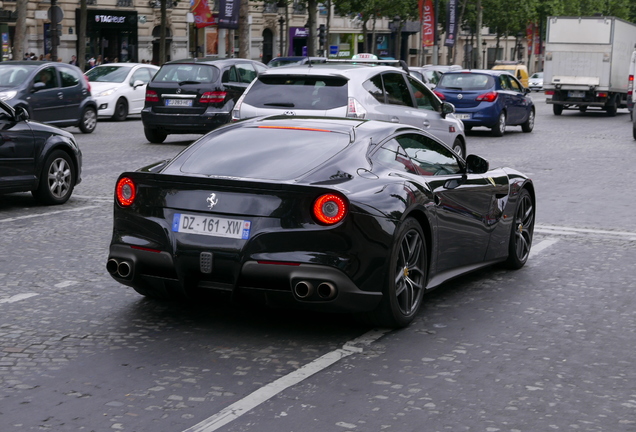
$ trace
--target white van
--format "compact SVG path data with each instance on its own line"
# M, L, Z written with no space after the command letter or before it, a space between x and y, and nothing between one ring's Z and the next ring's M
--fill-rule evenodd
M627 96L627 106L630 113L630 118L633 117L633 112L634 106L636 102L636 94L634 91L634 81L636 74L636 44L632 53L630 62L629 67L628 79Z

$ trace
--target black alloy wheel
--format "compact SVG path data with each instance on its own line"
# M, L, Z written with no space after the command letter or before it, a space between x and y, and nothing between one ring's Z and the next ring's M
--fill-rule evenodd
M128 114L128 105L127 101L123 98L119 98L117 102L115 108L113 118L113 120L118 121L123 121L127 118Z
M376 310L372 313L371 320L376 325L393 328L407 326L415 317L420 308L426 284L427 274L427 249L424 235L420 225L414 218L407 218L397 230L390 260L387 285L383 293L382 301Z
M68 154L61 150L56 150L50 154L46 160L41 173L38 189L32 192L34 198L43 204L52 205L64 204L70 197L76 183L74 165Z
M513 269L518 269L524 266L528 258L531 249L533 236L535 217L535 211L533 202L530 194L527 189L523 189L519 194L518 201L512 225L509 243L509 254L506 263L507 267Z
M84 133L91 133L95 130L97 123L97 115L96 110L92 107L86 107L83 112L80 121L79 126L80 130Z

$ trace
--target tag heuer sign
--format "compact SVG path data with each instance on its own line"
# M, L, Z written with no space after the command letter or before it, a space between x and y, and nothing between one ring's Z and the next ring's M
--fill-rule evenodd
M95 15L95 22L100 23L117 23L115 24L125 23L126 16L104 15Z

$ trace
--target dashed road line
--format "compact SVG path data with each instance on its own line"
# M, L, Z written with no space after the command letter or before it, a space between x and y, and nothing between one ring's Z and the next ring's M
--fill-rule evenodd
M213 432L234 420L288 388L323 370L349 355L364 351L359 345L368 346L390 331L389 329L377 329L366 333L359 337L344 344L342 348L330 352L318 358L289 374L280 378L265 386L260 388L249 395L196 425L189 428L183 432Z
M36 214L27 215L14 217L12 218L0 219L0 223L6 222L10 222L33 218L42 216L46 216L65 213L70 212L75 212L87 210L97 208L100 206L84 206L86 207L81 207L69 209L48 212Z
M589 229L564 227L560 226L535 225L534 233L548 234L566 236L581 236L588 235L626 239L624 240L636 241L636 232L616 231Z
M528 258L531 258L542 252L544 250L558 242L558 239L547 239L542 241L537 244L533 244L530 252Z
M0 304L7 303L13 303L30 298L31 297L39 295L36 293L21 293L23 294L18 294L8 298L2 299L0 299Z

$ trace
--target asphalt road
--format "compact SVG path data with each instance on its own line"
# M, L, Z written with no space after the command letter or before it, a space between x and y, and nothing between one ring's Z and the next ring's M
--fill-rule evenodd
M196 305L152 302L112 280L104 269L112 224L112 192L118 173L173 156L198 136L170 136L164 145L147 144L139 119L121 123L100 121L94 134L84 135L74 129L84 155L84 179L66 206L39 207L29 194L13 194L0 199L0 431L125 431L129 432L294 431L453 431L583 431L636 432L636 376L632 360L636 338L636 284L633 267L636 260L636 230L633 225L636 147L627 110L611 118L600 112L568 111L556 118L542 95L535 95L537 115L535 130L528 135L511 126L503 138L491 138L486 130L476 129L468 135L468 152L485 156L493 166L508 165L532 176L537 189L537 224L532 257L523 269L513 272L494 267L458 279L429 294L419 315L411 326L399 331L368 328L347 316L314 314L234 306L217 297Z

